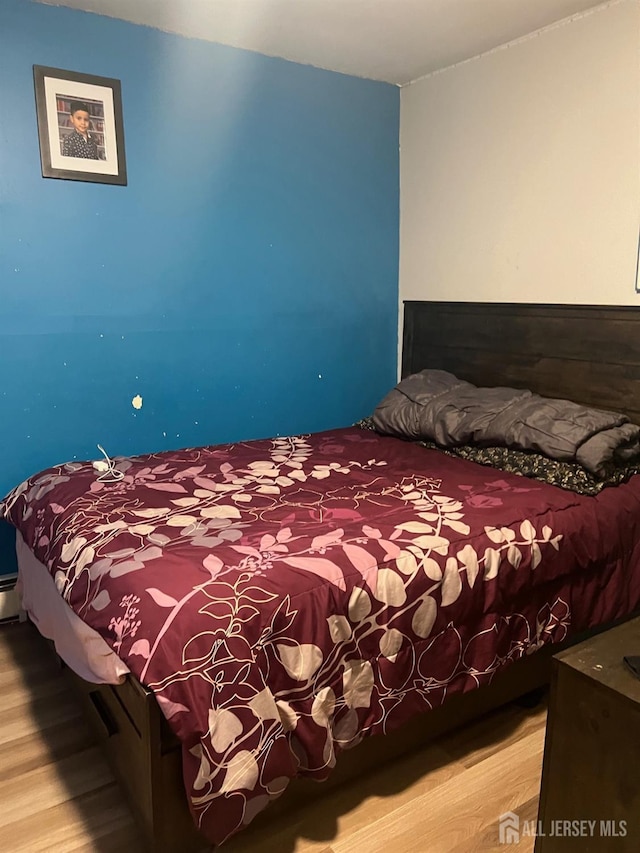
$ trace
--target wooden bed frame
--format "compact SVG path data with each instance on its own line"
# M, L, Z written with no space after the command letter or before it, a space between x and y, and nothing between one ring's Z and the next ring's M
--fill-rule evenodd
M569 306L495 303L405 302L402 368L403 377L426 367L446 370L479 386L503 386L527 388L545 396L570 399L596 408L609 409L627 414L634 423L640 424L640 309L635 307Z
M426 367L445 369L478 385L504 385L529 388L547 396L570 398L592 406L623 411L640 424L640 310L633 308L437 302L409 302L405 304L402 371L403 376ZM152 693L130 677L120 686L87 684L70 672L92 724L138 819L149 848L160 853L185 853L209 847L192 823L183 786L180 745L167 724ZM545 649L513 665L486 687L448 700L446 704L384 738L373 738L341 756L332 778L324 784L326 791L445 732L548 682L551 657L559 648ZM257 819L265 821L302 799L319 794L316 784L295 779L283 797Z

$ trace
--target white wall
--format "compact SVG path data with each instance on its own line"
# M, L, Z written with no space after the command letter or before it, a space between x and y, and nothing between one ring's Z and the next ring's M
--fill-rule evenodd
M615 304L640 304L640 295L634 291L640 209L640 0L618 0L591 13L413 83L401 90L401 164L400 299L413 299Z

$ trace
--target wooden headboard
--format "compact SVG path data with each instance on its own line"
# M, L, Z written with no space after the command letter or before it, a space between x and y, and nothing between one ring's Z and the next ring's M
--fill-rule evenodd
M640 425L640 308L572 305L542 305L511 303L433 302L406 301L404 305L404 322L402 376L408 375L428 367L446 370L479 386L501 385L530 389L545 396L570 399L594 407L623 412Z

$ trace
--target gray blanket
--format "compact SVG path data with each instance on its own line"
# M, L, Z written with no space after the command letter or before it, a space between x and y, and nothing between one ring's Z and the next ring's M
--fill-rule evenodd
M640 427L633 424L623 414L592 409L566 400L545 398L526 390L499 387L479 388L444 371L424 370L401 381L381 402L374 411L373 422L379 432L412 440L430 440L445 448L474 443L481 446L505 446L520 450L536 451L561 461L575 461L597 476L605 476L614 466L632 464L640 459Z

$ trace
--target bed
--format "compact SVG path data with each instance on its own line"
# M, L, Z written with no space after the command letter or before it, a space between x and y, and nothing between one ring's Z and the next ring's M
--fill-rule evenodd
M182 851L224 842L276 799L286 808L293 778L340 778L345 768L383 761L418 734L422 739L543 682L550 653L564 642L634 613L640 604L640 476L588 497L356 426L321 433L162 453L116 461L124 478L112 483L100 481L90 463L67 463L40 473L12 492L3 504L6 517L17 526L20 579L26 609L75 671L78 688L153 850ZM428 368L449 371L480 386L505 385L621 412L640 423L638 313L635 309L454 303L406 303L402 375Z

